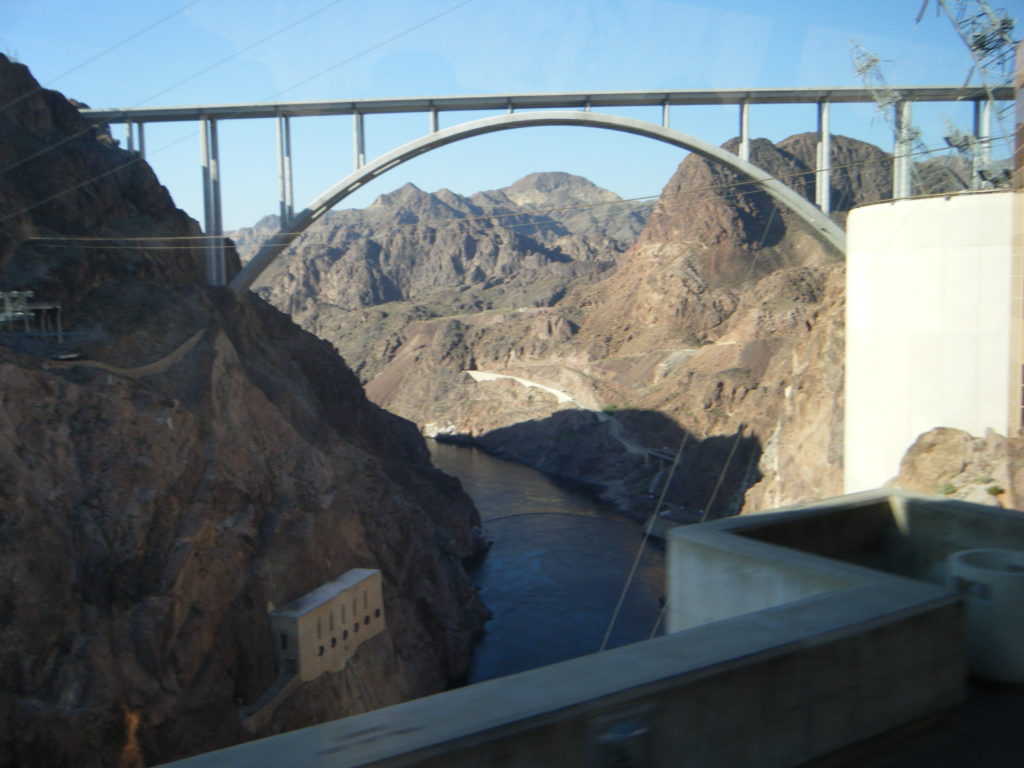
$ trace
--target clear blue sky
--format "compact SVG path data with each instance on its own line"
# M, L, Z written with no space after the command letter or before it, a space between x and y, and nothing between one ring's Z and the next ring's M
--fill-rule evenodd
M28 65L41 83L96 107L392 97L550 91L829 86L859 85L850 63L851 39L878 54L890 84L963 84L970 67L970 57L947 19L931 8L919 25L914 20L922 0L372 0L90 0L0 0L0 49ZM532 171L561 170L583 175L625 197L657 196L684 153L645 139L589 129L549 128L504 132L451 145L394 169L343 203L356 208L409 181L431 192L443 186L463 194L504 186ZM223 121L220 126L225 228L244 226L277 209L276 136L273 121ZM293 118L296 202L299 208L351 171L352 163L351 117ZM201 219L197 126L189 124L146 126L147 157L180 206ZM738 132L735 107L675 108L672 126L718 144ZM372 158L426 132L425 115L367 117L367 155ZM775 140L814 127L814 107L752 107L751 133ZM836 106L833 113L833 131L889 145L887 130L867 106ZM943 113L968 128L968 110L921 107L915 114L929 129L926 140L937 145ZM1021 18L1024 0L992 1ZM620 113L657 121L661 115L653 108ZM485 114L442 115L442 127Z

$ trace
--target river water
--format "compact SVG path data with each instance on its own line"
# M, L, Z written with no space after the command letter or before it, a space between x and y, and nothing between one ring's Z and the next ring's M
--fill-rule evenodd
M641 527L532 469L488 455L478 449L427 440L436 467L459 478L481 514L486 533L494 543L488 555L470 572L494 618L487 625L487 633L476 647L469 682L477 682L538 667L598 651L643 536ZM664 553L660 542L648 542L606 647L612 647L649 638L658 619L664 579Z

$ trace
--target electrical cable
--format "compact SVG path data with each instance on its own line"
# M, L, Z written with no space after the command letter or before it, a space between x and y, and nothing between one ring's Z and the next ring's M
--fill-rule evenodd
M22 94L0 106L0 112L4 111L39 91L49 87L58 81L139 37L177 15L182 13L201 0L188 0L185 4L154 22L124 38L51 79L44 85L40 85Z
M658 500L644 527L644 532L631 568L619 596L618 600L607 627L598 652L603 652L606 648L608 642L630 586L634 577L648 539L650 537L654 522L661 508L682 454L689 437L689 431L685 431L677 451L673 463Z
M298 82L264 99L260 103L264 103L273 99L282 94L301 86L384 46L449 14L475 0L463 0L443 11L397 33L388 38L360 51L352 56Z
M455 5L390 37L383 41L367 48L332 66L312 76L270 96L257 103L265 103L282 94L353 61L367 54L468 4L474 0L463 0ZM0 171L2 175L19 166L93 130L95 126L90 125L89 128L74 134L8 166ZM65 193L77 189L90 181L105 177L111 173L143 160L141 157L136 157L118 167L68 189ZM12 214L0 217L0 223L57 197L64 193L58 193ZM196 135L196 130L155 150L151 154L155 154ZM336 4L343 0L333 0L328 6ZM305 20L319 11L302 18Z
M331 1L303 17L284 26L206 67L146 97L132 106L137 107L194 79L285 32L345 0L331 0ZM90 125L87 129L71 134L60 141L46 147L0 170L1 175L62 145L94 130L95 126Z
M737 430L727 458L720 471L711 495L702 513L700 523L706 522L708 515L730 465L743 432L744 425L740 424ZM778 209L778 204L773 200L772 213L767 223L758 248L754 250L748 270L746 282L752 277L759 253L764 244ZM655 636L660 626L667 608L667 595L650 633L651 639Z

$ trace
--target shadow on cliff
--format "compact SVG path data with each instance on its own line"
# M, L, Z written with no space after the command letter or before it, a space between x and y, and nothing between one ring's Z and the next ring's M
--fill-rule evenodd
M707 510L709 519L736 514L742 509L745 491L761 479L758 463L762 453L761 441L741 424L733 434L698 438L658 411L624 409L599 413L582 410L559 411L545 419L522 422L477 436L473 443L500 457L517 461L564 480L582 484L600 498L639 520L647 517L672 474L665 501L674 510L696 516ZM674 474L670 471L673 460L682 443L682 451Z

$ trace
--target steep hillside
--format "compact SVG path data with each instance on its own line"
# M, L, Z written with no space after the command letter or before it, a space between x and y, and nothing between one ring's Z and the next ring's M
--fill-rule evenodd
M535 305L557 301L569 281L601 273L637 237L651 205L620 202L617 196L569 173L534 174L505 189L479 193L468 198L444 189L429 194L410 184L378 198L368 209L331 212L306 232L260 281L259 294L302 321L320 305L345 311L396 301L436 302L478 309L507 303L514 298ZM256 227L232 233L244 258L277 229L277 217L265 217Z
M61 303L66 324L79 341L80 361L53 361L51 340L5 336L0 359L0 765L134 766L161 762L251 738L239 721L240 705L254 701L276 676L267 612L356 566L381 569L388 631L363 644L346 669L302 685L283 705L266 732L292 728L437 691L464 675L485 612L460 563L480 547L479 518L457 481L434 470L415 426L367 402L358 381L331 349L254 296L236 303L228 292L201 285L201 254L171 238L198 234L197 225L175 208L145 163L87 125L63 96L40 88L25 68L0 57L0 103L10 105L0 113L0 290L34 290L36 299Z
M685 438L682 466L670 498L683 509L711 509L712 516L827 495L840 489L841 440L843 267L841 258L813 237L796 217L722 167L690 155L671 178L638 240L601 281L576 285L552 307L442 316L407 316L394 304L374 308L391 324L369 353L387 360L387 365L361 369L371 398L420 424L427 431L475 441L505 456L601 487L606 497L641 515L650 506L647 490L657 487L658 463L644 458L643 448L670 455ZM835 136L833 148L845 167L832 178L839 219L852 205L879 197L891 182L888 155L861 142ZM775 146L763 139L752 142L752 162L789 182L804 195L813 197L813 138L799 134ZM464 370L490 372L472 379ZM615 411L597 416L585 409Z

